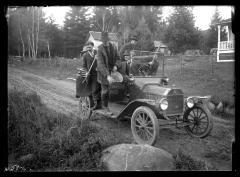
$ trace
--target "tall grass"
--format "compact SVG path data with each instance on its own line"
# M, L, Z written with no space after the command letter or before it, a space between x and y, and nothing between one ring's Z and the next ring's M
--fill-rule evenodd
M100 162L101 151L108 146L128 141L121 137L121 135L117 132L101 129L93 125L88 121L82 122L78 120L73 120L65 115L56 112L47 108L41 101L40 97L35 93L27 93L16 90L9 90L8 99L8 151L9 155L13 154L16 160L15 163L28 170L30 169L34 170L55 169L62 170L67 169L81 171L88 170L102 170ZM33 158L25 160L21 160L21 157L32 153Z

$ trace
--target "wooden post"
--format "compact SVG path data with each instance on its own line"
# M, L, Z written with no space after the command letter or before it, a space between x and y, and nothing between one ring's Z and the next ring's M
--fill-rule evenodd
M182 54L180 57L180 75L182 75Z
M161 55L162 61L162 77L164 77L164 65L165 65L164 61L164 57L162 56Z
M195 56L195 60L193 60L193 65L194 71L194 75L196 75L197 64L197 60ZM195 63L194 64L194 62L195 62Z
M221 29L220 31L221 26L219 24L218 26L218 44L217 57L217 61L219 61L219 57L220 43L220 37Z
M211 56L211 73L213 77L214 71L213 64L214 60L213 62L214 59L214 56Z
M229 26L228 25L226 26L227 30L227 37L228 43L230 41L230 37Z

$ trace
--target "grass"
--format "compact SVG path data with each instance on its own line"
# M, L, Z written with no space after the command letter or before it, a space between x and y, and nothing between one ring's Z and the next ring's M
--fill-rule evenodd
M235 103L235 89L234 66L235 68L234 62L219 63L211 61L211 56L195 56L183 57L182 63L183 63L181 71L181 66L180 57L174 56L165 57L165 65L164 70L164 74L170 78L169 86L173 84L182 89L184 93L188 96L189 95L200 95L202 96L207 95L211 95L218 98L222 101L230 106L234 107ZM158 74L161 75L162 73L162 64L160 64Z
M119 132L115 132L112 130L108 130L102 129L93 125L88 121L84 121L74 120L67 116L56 112L47 108L41 101L40 97L35 93L27 93L16 90L9 90L8 101L9 112L8 119L8 151L9 156L13 155L15 160L9 163L16 165L9 167L8 171L44 171L47 169L78 171L101 171L103 168L100 163L101 151L109 146L127 141L122 138ZM23 156L29 155L30 153L33 158L25 158L23 161Z
M205 161L195 158L185 152L181 149L179 149L177 154L173 156L175 161L174 160L175 170L178 171L206 171L208 170L207 163L206 165Z
M82 66L82 60L78 59L69 59L57 58L47 59L41 58L34 60L29 58L25 58L27 59L23 62L15 61L11 64L15 65L19 66L18 67L23 69L28 70L36 74L44 75L47 77L50 75L55 78L61 79L65 79L70 76L70 77L75 76L73 75L77 73L77 68L81 66Z

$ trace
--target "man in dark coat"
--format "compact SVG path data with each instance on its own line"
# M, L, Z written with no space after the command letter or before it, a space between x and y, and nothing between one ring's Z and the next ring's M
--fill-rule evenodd
M128 52L130 56L130 51L132 50L136 50L136 46L137 40L136 36L131 36L130 38L130 42L125 44L125 46L124 44L120 50L119 55L120 53L120 58L121 58L123 62L124 60L124 53L127 52Z
M101 35L102 44L98 46L98 49L96 57L97 57L97 74L98 72L97 79L98 81L101 85L101 93L102 107L105 113L110 115L112 114L109 109L108 105L109 97L109 84L111 84L112 83L111 72L116 71L118 66L120 62L120 58L116 48L113 44L109 42L108 32L102 32Z
M101 86L97 81L97 70L96 72L97 63L96 59L94 60L96 54L92 47L94 46L93 42L88 41L85 46L86 48L86 52L82 55L83 63L83 68L87 73L88 71L87 80L86 78L87 84L88 84L91 91L91 95L89 96L90 102L90 106L93 107L93 110L100 109L101 107ZM91 66L92 64L92 68ZM91 71L90 69L91 67Z

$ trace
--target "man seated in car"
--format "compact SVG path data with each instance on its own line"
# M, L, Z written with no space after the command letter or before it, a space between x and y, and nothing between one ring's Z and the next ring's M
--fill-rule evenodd
M128 98L126 98L127 97L129 97L129 87L131 83L131 73L130 68L131 62L130 55L128 51L125 51L123 55L124 61L121 62L118 68L118 72L122 74L123 78L123 85L124 83L126 90L125 88L125 93L124 95L126 96L125 99L124 101L128 101Z

